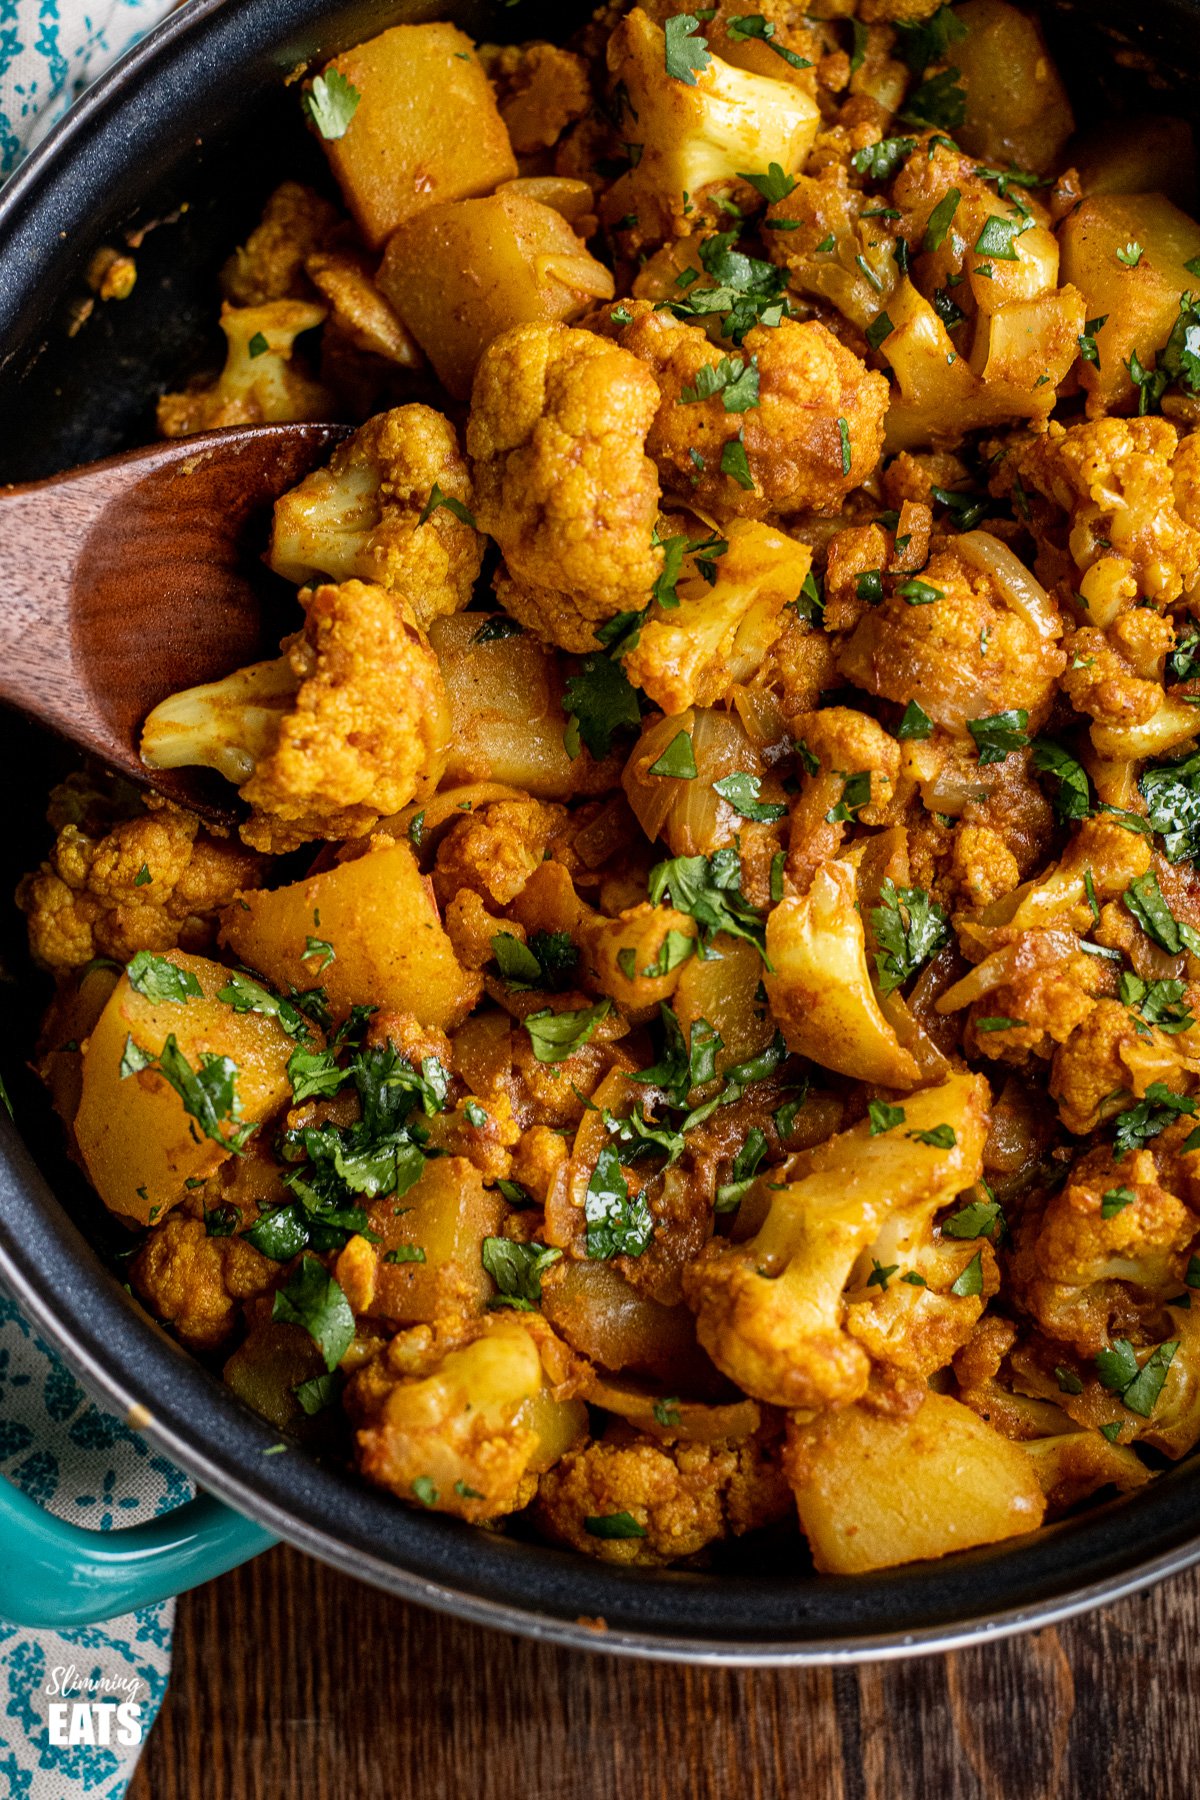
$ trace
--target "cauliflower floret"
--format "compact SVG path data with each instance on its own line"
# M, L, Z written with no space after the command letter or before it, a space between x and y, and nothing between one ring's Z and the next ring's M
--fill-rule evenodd
M220 324L227 341L226 365L213 383L201 380L184 391L164 394L158 402L157 423L162 435L172 439L231 425L296 422L328 418L336 411L329 391L309 376L294 358L296 338L322 324L326 317L326 308L300 300L278 300L251 307L221 306Z
M787 722L792 739L803 746L801 791L790 812L787 875L798 893L805 893L818 866L838 854L849 823L879 824L895 792L901 759L899 746L881 726L867 714L842 706L832 706L798 714ZM852 815L843 800L848 781L856 775L869 775L869 788Z
M697 1314L697 1336L718 1366L752 1396L790 1408L848 1404L866 1391L871 1366L867 1351L846 1331L844 1290L862 1254L878 1238L890 1214L904 1210L916 1231L980 1176L987 1128L988 1085L978 1076L963 1074L904 1098L904 1119L880 1133L868 1119L796 1158L788 1169L793 1179L772 1193L765 1220L756 1236L744 1242L715 1239L684 1273L684 1295Z
M617 1427L605 1438L571 1452L540 1480L534 1516L549 1536L581 1552L623 1566L658 1567L695 1555L710 1544L779 1521L792 1511L791 1491L781 1469L781 1440L777 1426L743 1440L669 1444ZM605 1535L605 1522L616 1515L631 1518L638 1529L625 1535Z
M1183 1073L1200 1073L1200 1033L1193 1023L1184 1033L1175 1029L1178 1019L1194 1017L1189 1008L1196 1004L1196 989L1187 990L1180 981L1161 984L1156 995L1165 1005L1170 1035L1147 1024L1138 1009L1111 999L1099 998L1088 1015L1054 1054L1048 1091L1058 1104L1062 1124L1076 1135L1086 1135L1145 1095L1148 1086L1162 1081L1175 1092L1188 1086Z
M1116 1157L1108 1146L1100 1146L1078 1159L1067 1184L1039 1210L1026 1211L1019 1223L1009 1273L1013 1294L1051 1337L1071 1343L1082 1357L1095 1356L1110 1336L1137 1329L1144 1308L1151 1312L1182 1288L1188 1250L1200 1226L1200 1217L1163 1183L1175 1178L1168 1159L1160 1153L1162 1168L1150 1147Z
M485 49L479 53L496 92L497 101L515 154L528 157L555 145L569 124L586 116L592 105L587 66L583 59L557 45L539 40Z
M863 921L856 904L856 877L852 865L832 859L819 865L805 894L785 897L768 915L766 935L767 966L762 976L772 1010L790 1050L842 1074L890 1087L909 1088L919 1080L918 1065L880 1009L868 972Z
M402 1331L348 1383L344 1401L355 1427L356 1460L361 1473L402 1499L479 1523L525 1506L535 1491L537 1478L586 1434L588 1413L576 1398L583 1367L539 1316L506 1314Z
M1173 485L1172 464L1179 445L1177 430L1166 418L1149 417L1103 418L1065 428L1053 422L1045 433L1016 448L1013 459L1022 480L1069 515L1069 551L1077 569L1085 574L1102 561L1111 580L1128 574L1138 592L1162 606L1191 591L1200 576L1200 533L1179 514Z
M351 581L304 591L305 628L285 641L280 659L241 670L222 681L186 690L155 707L143 727L142 756L150 767L209 766L239 786L252 811L240 834L254 847L280 853L315 839L356 837L437 784L449 741L449 708L436 658L403 602L377 586Z
M406 601L422 631L437 617L462 610L469 602L482 560L483 539L468 521L473 497L469 473L452 426L441 414L423 405L407 405L376 416L336 449L328 466L317 470L276 502L268 562L277 573L300 584L323 576L334 582L373 581ZM438 504L435 490L452 505Z
M197 1349L212 1350L228 1339L239 1322L241 1303L275 1287L281 1266L261 1253L240 1234L209 1236L204 1220L173 1213L151 1231L130 1268L130 1282L158 1320L172 1325L181 1338Z
M889 391L885 376L867 367L819 322L784 319L776 326L756 326L745 335L741 357L726 344L714 346L699 326L678 320L642 301L628 306L634 320L620 329L619 341L652 368L662 397L646 446L665 484L701 508L755 517L809 510L836 512L847 492L864 482L879 462ZM756 398L743 411L728 410L728 398L746 366L757 371ZM695 399L704 369L731 373L736 373L706 399ZM736 476L725 467L733 445L744 447L746 468Z
M726 549L715 557L702 529L692 540L707 561L686 553L683 573L675 586L676 606L654 602L635 646L623 657L626 676L670 716L694 707L717 704L732 686L752 677L781 631L810 570L812 555L809 547L764 524L735 518L724 528ZM711 583L705 571L716 573Z
M264 866L261 858L234 844L207 837L195 816L167 803L143 815L116 823L108 833L97 837L73 822L62 826L47 864L21 881L16 903L26 913L32 956L42 966L61 974L102 955L125 963L139 950L165 951L182 944L193 952L206 947L214 931L216 915L240 889L258 884Z
M566 807L529 800L497 801L455 821L439 844L433 877L438 899L446 906L464 888L501 907L510 905L545 858L552 840L562 832L567 821Z
M312 292L304 278L305 259L323 245L341 221L335 208L315 191L295 181L285 181L269 197L259 223L244 244L235 250L220 273L221 287L226 299L235 307L258 307L273 301L309 299Z
M595 648L595 627L622 610L639 610L647 603L664 559L653 541L660 497L657 471L643 449L660 400L651 372L633 355L591 333L555 324L534 324L504 332L486 349L476 374L466 440L474 471L477 523L499 543L513 580L505 601L520 621L563 648L584 653Z
M1031 1056L1047 1060L1091 1014L1096 996L1113 985L1112 964L1103 958L1081 952L1075 933L1064 928L1014 931L973 970L938 998L936 1011L945 1016L970 1006L969 1045L972 1053L1003 1062L1024 1063ZM1004 1019L1003 1027L989 1022Z
M690 63L686 76L670 71L665 33L638 6L623 19L609 40L607 58L610 75L626 96L631 118L625 129L636 134L642 150L636 165L615 182L604 200L604 220L610 227L633 216L635 223L626 227L633 247L691 234L699 213L715 214L715 201L732 197L748 205L757 201L755 190L741 178L744 172L766 171L773 162L787 173L800 169L815 139L820 116L814 100L791 82L738 69L703 50L700 37L686 37L674 46L675 56Z
M1038 631L1010 604L990 575L968 563L958 548L936 548L920 578L920 588L936 596L927 604L920 592L913 603L899 591L866 613L839 655L838 668L845 678L869 692L904 705L915 699L936 724L965 737L968 723L1007 710L1025 710L1031 735L1046 717L1066 658L1054 642Z

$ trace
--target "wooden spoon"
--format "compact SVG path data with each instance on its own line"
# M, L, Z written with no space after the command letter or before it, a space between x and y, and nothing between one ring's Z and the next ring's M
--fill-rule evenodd
M320 463L348 428L329 423L235 427L139 449L38 482L0 488L0 540L6 549L0 616L0 698L121 773L217 820L238 817L233 790L208 770L149 770L137 754L141 724L152 707L177 690L219 678L246 664L277 653L279 637L300 622L287 603L294 592L263 565L273 501Z

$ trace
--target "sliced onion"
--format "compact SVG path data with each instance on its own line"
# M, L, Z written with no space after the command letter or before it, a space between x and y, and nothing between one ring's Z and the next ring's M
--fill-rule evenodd
M698 708L653 722L644 731L622 774L622 782L630 804L649 839L663 838L674 856L710 854L732 842L743 823L739 814L714 791L714 782L734 773L763 774L763 760L737 714L715 709ZM691 780L650 775L649 770L682 730L689 733L697 773Z
M1062 626L1056 609L1046 591L1008 546L987 532L975 531L960 535L955 541L955 548L970 565L991 577L1008 606L1046 643L1060 637Z
M399 813L380 822L376 830L399 839L407 839L412 822L418 813L424 813L421 835L423 844L459 816L475 811L495 801L524 800L529 797L521 790L504 784L492 782L476 782L450 788L434 795L425 802L414 801Z

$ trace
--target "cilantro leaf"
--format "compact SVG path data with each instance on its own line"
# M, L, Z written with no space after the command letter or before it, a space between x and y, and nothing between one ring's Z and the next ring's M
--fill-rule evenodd
M770 162L767 173L739 172L739 178L752 185L769 204L779 203L795 190L796 182L794 178L786 173L778 162Z
M1182 980L1174 979L1147 981L1130 971L1123 971L1119 983L1119 997L1122 1003L1137 1013L1148 1025L1155 1026L1167 1034L1175 1034L1190 1028L1195 1022L1186 1002L1186 985Z
M1139 1365L1136 1353L1128 1340L1118 1337L1095 1357L1097 1374L1102 1385L1111 1392L1117 1393L1126 1407L1142 1417L1150 1417L1160 1395L1172 1361L1178 1348L1178 1341L1169 1341L1158 1346L1143 1365Z
M909 137L891 137L857 151L851 158L852 165L856 171L881 182L890 181L900 165L916 149L916 139Z
M313 79L310 90L302 96L302 103L305 111L320 134L327 141L336 141L344 136L358 106L361 97L358 90L337 70L331 68L324 76L318 75Z
M274 1293L272 1320L301 1326L321 1351L329 1372L337 1367L353 1340L355 1331L354 1316L343 1290L316 1257L306 1254L284 1285Z
M935 206L930 215L922 241L922 251L929 253L936 252L942 247L961 200L961 191L956 187L951 187L946 194Z
M664 22L665 64L667 75L689 86L697 86L697 74L706 70L712 60L705 38L693 35L698 29L701 20L695 15L684 13L668 17Z
M437 510L444 509L460 522L474 529L478 529L475 517L464 503L443 493L439 484L435 482L417 522L418 527L423 526ZM495 630L495 621L489 621L473 638L472 642L486 642L491 640L483 634L491 629L491 637L511 634L511 632ZM516 631L522 630L518 624Z
M909 95L905 107L897 116L903 122L952 132L964 122L966 115L966 95L961 83L960 71L952 65L924 81Z
M1197 1102L1189 1097L1173 1092L1162 1082L1152 1082L1147 1088L1144 1098L1133 1106L1117 1115L1115 1122L1114 1150L1119 1157L1134 1149L1139 1149L1162 1132L1180 1115L1193 1116L1197 1109Z
M202 997L202 989L195 975L163 956L147 951L140 951L129 961L126 971L130 984L135 990L153 1003L186 1004L189 999Z
M535 1242L524 1243L501 1237L485 1237L481 1247L481 1260L484 1268L496 1284L499 1291L488 1303L491 1308L507 1307L516 1310L532 1311L541 1302L541 1275L562 1257L560 1248L547 1247Z
M898 888L889 876L880 888L880 904L871 910L871 922L878 948L875 955L880 990L885 996L903 985L949 938L949 924L945 910L921 887Z
M751 257L736 249L737 231L710 235L702 244L698 256L712 285L697 283L685 296L657 302L656 309L666 309L683 318L723 315L722 334L740 346L747 331L756 325L776 327L787 311L787 271L767 261Z
M599 1539L614 1540L644 1538L648 1533L626 1510L610 1514L584 1517L584 1527L588 1534Z
M944 1221L941 1228L944 1235L959 1239L1004 1237L1006 1230L1006 1221L1000 1203L990 1199L970 1202Z
M905 1122L906 1116L905 1109L880 1100L871 1100L868 1104L868 1112L870 1123L869 1136L879 1136Z
M1004 218L993 214L987 218L974 247L975 253L996 260L1018 262L1019 257L1014 244L1015 239L1030 227L1031 220L1011 216Z
M1190 860L1200 854L1200 749L1179 760L1150 765L1143 770L1137 784L1146 802L1149 821L1153 829L1162 835L1164 853L1171 862Z
M1125 1186L1119 1186L1108 1190L1102 1196L1100 1214L1101 1218L1106 1220L1116 1216L1136 1200L1135 1191Z
M243 1014L252 1011L274 1019L290 1037L307 1041L312 1036L307 1020L293 1003L275 994L242 972L234 970L216 996L219 1001L230 1006L235 1013Z
M983 1290L982 1250L977 1250L973 1257L950 1287L950 1293L958 1297L972 1297L981 1295Z
M598 762L608 756L614 734L625 728L635 728L640 724L641 716L637 695L619 663L600 653L594 653L584 658L579 670L567 680L564 690L564 706L569 722L563 739L568 755L578 756L581 743Z
M1053 798L1054 810L1061 819L1077 820L1089 817L1092 810L1092 792L1088 775L1078 760L1053 740L1038 737L1033 743L1032 760L1035 770L1054 776L1057 786Z
M759 405L759 371L756 355L744 363L729 356L722 356L716 364L703 364L697 369L695 387L682 387L678 403L684 405L700 403L720 394L725 412L742 413Z
M776 25L762 14L735 15L728 20L726 28L730 41L735 43L755 39L762 42L790 66L797 69L804 69L812 66L810 61L776 41Z
M630 1196L617 1149L610 1143L601 1147L585 1196L586 1250L590 1259L608 1260L617 1255L641 1256L653 1237L654 1222L642 1193Z
M506 640L514 636L523 635L524 629L518 621L503 613L499 613L486 620L473 634L470 641L473 646Z
M753 1183L768 1148L768 1141L762 1129L756 1126L751 1128L733 1162L729 1181L717 1187L715 1199L715 1210L720 1213L735 1210Z
M612 1001L606 998L589 1007L573 1011L554 1011L548 1008L528 1015L524 1021L536 1058L541 1062L554 1063L563 1061L588 1042L596 1026L611 1011Z
M302 962L317 959L316 974L322 974L336 959L336 952L330 942L307 934L304 952L301 957Z
M754 492L756 485L749 464L748 457L741 431L737 437L725 443L722 450L720 461L721 472L729 477L745 490Z
M1022 707L968 721L968 728L978 748L980 766L1002 762L1009 753L1025 746L1027 740L1028 713Z
M934 1148L945 1149L953 1148L957 1142L956 1131L947 1122L931 1128L914 1130L905 1134L912 1140Z
M503 978L513 986L527 987L538 984L541 976L541 967L536 958L526 944L509 932L499 932L491 938L491 947Z
M741 894L741 864L737 850L731 847L716 851L712 856L679 857L658 863L650 872L648 888L650 902L657 907L668 893L673 907L692 916L700 927L701 956L708 950L714 937L722 931L753 943L765 960L765 924Z
M943 4L929 17L909 24L898 18L893 24L899 56L914 75L922 75L930 63L945 61L950 44L967 37L967 29L949 4Z
M761 785L761 777L744 772L735 772L713 783L713 790L729 803L741 816L756 822L774 822L787 816L787 805L760 802L758 797Z
M1155 873L1150 870L1130 882L1122 897L1126 908L1152 941L1171 954L1180 954L1185 948L1200 954L1200 935L1194 927L1176 920L1161 890Z
M909 740L923 741L931 737L934 729L932 720L916 700L908 703L896 729L895 735L900 741Z

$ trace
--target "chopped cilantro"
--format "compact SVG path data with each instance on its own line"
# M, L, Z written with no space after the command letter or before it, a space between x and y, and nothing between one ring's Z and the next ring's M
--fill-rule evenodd
M301 1326L321 1351L329 1372L337 1367L353 1340L355 1328L353 1313L342 1288L317 1257L306 1253L281 1288L274 1293L272 1320Z
M1052 803L1059 819L1076 820L1088 818L1092 810L1092 792L1088 776L1081 763L1060 745L1048 738L1038 738L1033 743L1032 760L1035 770L1052 775L1057 783Z
M1004 1239L1007 1229L1004 1213L999 1202L990 1199L970 1202L943 1222L941 1229L943 1234L957 1239L994 1238Z
M318 958L316 973L321 975L336 959L336 953L330 942L307 934L305 944L305 949L301 957L302 962Z
M872 1100L868 1102L869 1128L869 1135L873 1137L888 1132L906 1121L905 1109L880 1100Z
M1126 1186L1118 1186L1105 1191L1102 1197L1100 1213L1101 1218L1106 1220L1116 1216L1136 1200L1135 1191Z
M1077 339L1082 360L1100 368L1100 357L1095 335L1107 324L1108 315L1103 315L1086 321L1084 331Z
M735 1210L753 1183L768 1148L768 1141L764 1132L756 1125L748 1132L744 1143L733 1161L730 1180L717 1188L714 1205L717 1212L727 1212Z
M681 388L678 404L685 405L700 403L720 395L726 412L743 413L759 405L759 373L756 355L744 363L730 356L722 356L717 363L701 365L696 372L695 385Z
M952 65L922 82L909 96L905 106L898 116L902 122L952 131L963 123L966 115L966 94L961 85L960 71Z
M638 727L641 717L637 694L618 662L603 654L595 653L584 657L578 671L567 679L564 691L564 709L569 717L563 745L572 758L578 755L582 744L598 762L609 754L614 734L627 727Z
M1160 1080L1147 1086L1144 1098L1133 1106L1117 1115L1115 1122L1114 1148L1118 1157L1141 1147L1163 1131L1180 1115L1193 1116L1197 1109L1197 1102L1189 1097L1173 1092Z
M126 971L131 987L154 1004L186 1004L189 999L202 997L202 989L195 975L163 956L147 951L139 951L128 963Z
M766 174L759 173L739 172L739 178L752 185L769 204L776 204L789 196L795 190L796 184L795 179L784 171L781 165L771 161Z
M712 60L705 37L694 36L701 22L694 14L685 13L667 17L663 25L665 44L665 67L668 75L688 86L697 86L697 74L706 71Z
M694 780L698 774L691 737L687 730L680 730L654 763L650 765L648 772L651 776L673 779Z
M989 215L974 246L975 253L997 260L1014 261L1020 260L1013 240L1029 228L1030 220L1017 217L1003 218L997 215Z
M1146 803L1149 822L1153 829L1162 835L1164 853L1171 862L1191 860L1200 854L1200 749L1179 760L1151 765L1144 768L1138 784Z
M928 253L936 252L943 246L961 199L961 191L952 186L931 212L922 241L922 250Z
M981 1295L983 1290L982 1250L978 1250L950 1287L950 1293L958 1297L972 1297Z
M584 1527L588 1534L599 1539L614 1540L644 1538L648 1533L627 1511L619 1511L611 1514L585 1517Z
M916 149L916 139L909 137L891 137L857 151L851 158L852 165L856 171L881 182L889 181L900 165Z
M736 772L712 783L714 791L729 803L741 816L753 821L771 823L787 816L787 805L761 802L758 797L761 785L761 777L745 772Z
M931 737L934 728L933 722L917 701L912 700L907 705L895 732L897 739L923 741Z
M525 1023L536 1058L541 1062L555 1063L565 1060L589 1041L596 1026L611 1010L612 1001L606 998L589 1007L573 1011L555 1012L549 1008L527 1015Z
M602 1145L585 1196L586 1250L590 1259L608 1260L617 1255L641 1256L653 1237L654 1221L642 1193L630 1196L617 1148L610 1143Z
M1025 746L1027 738L1028 712L1023 708L1016 708L968 721L968 728L977 745L980 766L1002 762L1008 754Z
M694 918L700 927L701 956L708 951L714 937L722 931L753 943L765 959L763 921L742 897L740 858L736 849L729 847L717 851L711 856L680 857L660 862L650 872L648 887L650 903L657 906L669 892L671 904Z
M892 334L895 328L886 311L879 314L866 329L865 335L868 343L873 350L879 350L882 345Z
M310 90L301 97L304 109L323 139L330 141L340 140L345 134L360 101L359 91L337 69L330 69L326 75L313 78Z
M724 444L720 460L720 470L747 491L754 491L756 485L751 472L742 432L737 437Z
M898 888L889 876L880 888L880 904L871 911L871 924L878 947L875 957L880 992L886 996L902 985L949 940L949 923L944 909L921 887Z
M1193 927L1176 919L1162 893L1155 873L1151 870L1130 882L1122 897L1125 906L1142 929L1153 941L1170 954L1180 954L1185 948L1200 954L1200 933Z
M541 1275L562 1257L562 1249L544 1246L536 1242L523 1243L503 1237L485 1237L481 1247L481 1262L499 1290L489 1303L491 1309L506 1307L514 1310L533 1311L541 1302Z

